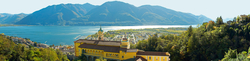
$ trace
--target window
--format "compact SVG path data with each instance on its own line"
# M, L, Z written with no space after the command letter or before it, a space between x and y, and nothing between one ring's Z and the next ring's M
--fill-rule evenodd
M82 53L86 53L84 49L82 49Z
M149 60L151 60L151 57L149 57Z
M81 52L79 48L79 54L80 56L80 52Z
M118 57L118 54L116 54L116 57Z
M124 56L121 57L124 58Z

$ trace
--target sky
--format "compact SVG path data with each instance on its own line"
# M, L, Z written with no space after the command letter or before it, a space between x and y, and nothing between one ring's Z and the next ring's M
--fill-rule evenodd
M0 3L0 13L5 13L16 14L23 13L30 14L36 11L46 7L50 5L65 4L71 3L72 4L80 4L89 3L95 5L100 5L108 1L120 1L131 4L137 7L141 6L142 5L147 5L160 6L177 11L188 13L191 13L195 15L204 15L214 20L217 17L222 16L222 18L232 18L242 14L250 14L250 3L249 5L250 0L1 0Z

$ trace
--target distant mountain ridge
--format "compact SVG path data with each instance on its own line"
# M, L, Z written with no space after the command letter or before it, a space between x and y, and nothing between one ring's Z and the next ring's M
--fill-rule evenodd
M176 11L159 6L144 5L139 7L135 7L135 6L130 4L118 1L110 1L112 2L107 2L99 6L92 5L88 3L84 4L68 4L52 5L37 11L27 16L18 22L14 23L16 24L23 25L49 25L70 26L76 26L97 25L187 25L200 24L203 22L207 22L212 19L205 17L207 16L201 15L197 16L189 13L185 13Z
M19 21L28 15L28 14L21 13L19 14L12 14L4 13L0 13L0 24L13 24Z
M93 8L95 7L95 6L88 4L82 4L84 5L76 4L61 4L59 5L55 5L49 6L33 13L24 18L20 21L15 24L19 24L34 25L66 25L66 23L74 23L81 20L81 19L78 18L85 18L85 16L84 15ZM70 21L74 21L75 22L70 22Z

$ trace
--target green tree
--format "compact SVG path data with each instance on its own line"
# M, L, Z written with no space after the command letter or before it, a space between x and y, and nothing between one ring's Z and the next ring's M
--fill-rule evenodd
M216 19L216 24L217 26L221 24L223 24L223 20L221 16Z
M213 30L213 25L212 24L208 24L207 28L206 26L207 31L209 31Z
M237 50L235 49L236 50L229 49L228 52L225 52L225 55L223 59L221 60L223 61L227 61L231 58L236 58Z
M81 56L77 57L82 61L87 61L87 58L84 53L86 52L83 50L82 49L83 54L82 52Z
M158 51L163 51L163 47L159 44L158 44L155 50Z
M36 48L30 47L27 49L25 45L18 43L20 44L15 44L11 39L7 39L11 37L5 37L5 35L0 35L0 60L7 61L69 61L66 55L64 54L59 50L55 51L54 49L48 48Z
M31 49L29 52L28 50L27 57L28 60L33 60L33 58L35 55L33 51Z
M236 23L239 23L240 17L241 16L237 16L236 19Z
M191 25L190 25L187 31L187 35L190 37L193 33L193 29Z

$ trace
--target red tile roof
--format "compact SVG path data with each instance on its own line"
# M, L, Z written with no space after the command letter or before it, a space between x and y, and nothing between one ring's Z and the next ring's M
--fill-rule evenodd
M126 52L137 52L139 50L137 49L132 49L122 48L119 50Z
M77 43L81 43L81 42L90 44L103 45L117 46L120 46L121 45L121 41L110 41L96 40L89 40L83 39L79 39L73 42Z
M85 43L80 45L80 46L77 47L84 48L97 49L106 51L107 52L114 52L119 53L120 50L126 52L137 52L137 55L149 55L164 56L169 56L171 55L167 52L153 52L145 51L141 51L137 49L132 49L122 48L120 47L121 43L121 41L106 41L96 40L92 40L80 39L76 41L73 42L78 43L83 43L81 42Z
M79 46L77 47L84 48L88 48L93 49L104 50L106 52L114 52L119 53L120 49L120 47L108 46L102 46L89 44L82 44Z

